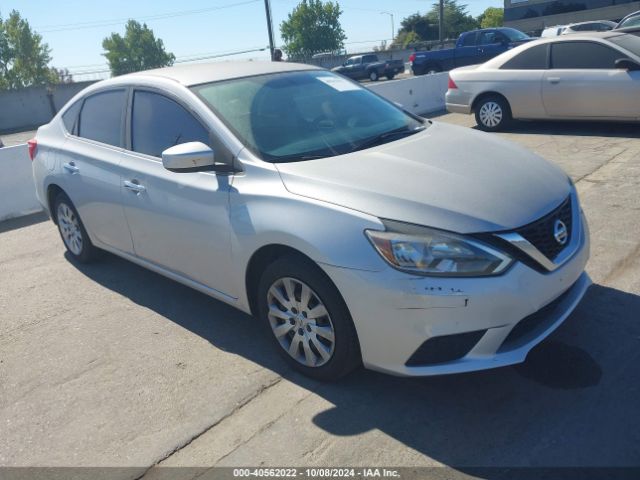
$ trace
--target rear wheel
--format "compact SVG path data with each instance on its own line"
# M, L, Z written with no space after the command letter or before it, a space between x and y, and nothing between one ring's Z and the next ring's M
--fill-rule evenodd
M425 73L428 75L437 74L435 73L440 73L442 70L439 66L435 65L427 65L429 66L425 67Z
M268 326L277 349L290 366L308 376L322 380L336 380L353 370L361 362L356 332L346 305L336 288L330 280L316 265L304 258L293 255L278 259L266 268L261 278L258 290L258 304L260 317Z
M369 74L369 79L372 81L377 81L379 80L379 76L377 72L378 71L372 70Z
M386 74L386 78L389 80L393 80L395 76L395 72L390 72Z
M98 251L91 242L76 209L67 195L61 192L55 197L53 212L62 239L70 255L79 262L87 263L95 259Z
M504 129L512 120L510 108L508 102L502 97L495 95L490 95L481 99L475 106L475 113L476 121L480 129L491 132L498 131Z

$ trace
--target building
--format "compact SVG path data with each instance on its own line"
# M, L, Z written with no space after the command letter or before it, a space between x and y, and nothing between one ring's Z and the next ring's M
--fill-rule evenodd
M532 34L538 33L546 27L595 20L619 20L630 13L640 10L640 1L636 0L504 0L504 13L505 25Z

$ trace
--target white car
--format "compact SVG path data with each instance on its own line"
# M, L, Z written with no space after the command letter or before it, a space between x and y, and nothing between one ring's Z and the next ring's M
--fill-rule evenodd
M399 375L415 376L473 371L518 363L570 314L590 285L584 269L589 255L589 235L575 188L564 172L524 149L493 136L416 117L352 81L316 67L288 63L249 62L189 65L130 74L94 84L73 98L49 124L40 128L29 146L38 198L54 218L72 261L88 262L102 248L255 315L268 327L275 347L294 368L319 379L335 379L359 365Z

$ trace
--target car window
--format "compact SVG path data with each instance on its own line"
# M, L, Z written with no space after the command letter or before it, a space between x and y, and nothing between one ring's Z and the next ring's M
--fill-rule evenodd
M243 144L264 160L272 162L286 162L307 160L311 158L335 156L355 151L362 145L379 138L382 144L385 140L384 135L390 132L412 134L422 127L420 120L408 114L391 103L379 97L366 88L329 72L318 70L262 75L210 83L191 88L234 133ZM392 135L389 140L398 138Z
M346 65L351 65L355 64L355 60L352 58L347 60Z
M500 43L500 41L497 37L496 32L492 31L488 31L486 32L480 32L478 40L478 45L488 45L493 44Z
M543 44L532 47L525 50L508 61L504 63L501 69L510 70L522 69L523 70L543 70L548 68L547 52L548 48L547 44Z
M372 63L377 61L377 60L376 56L372 55L367 55L369 56L364 57L364 59L363 63Z
M604 45L593 42L560 42L552 45L551 56L551 64L553 69L614 69L616 60L625 57L622 53Z
M477 35L475 32L466 35L463 37L461 46L465 47L468 46L475 46L476 44L476 39Z
M176 102L162 95L146 91L136 91L134 95L131 125L132 150L156 157L161 157L163 151L170 147L184 143L198 141L208 145L210 144L208 132L194 116Z
M618 28L627 27L631 27L640 26L640 15L638 15L629 18L622 23Z
M62 120L65 127L68 132L74 134L77 132L75 130L79 112L83 101L76 101L72 106L68 108L62 116Z
M124 90L115 90L95 94L86 98L83 104L79 119L78 134L81 137L116 146L121 146L122 118L125 96Z

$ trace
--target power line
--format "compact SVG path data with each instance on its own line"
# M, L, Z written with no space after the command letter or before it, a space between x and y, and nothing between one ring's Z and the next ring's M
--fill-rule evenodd
M35 28L39 33L46 33L85 29L96 28L106 26L118 25L126 23L131 18L109 19L108 20L85 22L80 22L68 24L52 25ZM195 10L187 10L147 16L137 17L137 20L144 21L149 21L160 20L209 12L241 6L247 5L260 2L260 0L246 0L244 1Z

